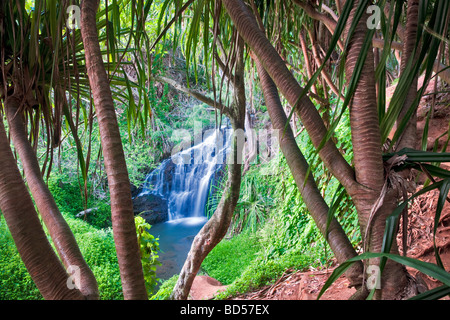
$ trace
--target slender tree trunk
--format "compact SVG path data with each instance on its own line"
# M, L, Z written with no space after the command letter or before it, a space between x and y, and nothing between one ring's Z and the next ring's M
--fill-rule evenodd
M334 32L337 22L327 16L326 14L318 12L314 8L309 2L305 1L297 0L293 0L297 5L304 9L305 13L312 18L321 21L327 28L331 33L335 33ZM394 41L391 44L391 49L395 50L396 57L398 57L398 53L402 51L403 47L402 43ZM450 69L447 69L437 75L444 81L450 84ZM437 59L433 66L433 71L437 73L447 67L438 60ZM373 46L382 49L384 46L384 40L373 38ZM399 25L397 28L397 34L402 41L405 32L403 26ZM384 6L385 15L389 17L389 3L386 3L385 8ZM343 47L342 42L338 40L338 44L342 51ZM345 3L345 0L342 0L341 3ZM402 59L398 59L399 62Z
M311 69L313 69L311 67L312 65L309 58L308 49L305 39L305 38L302 32L299 32L299 41L303 55L305 62L306 71L307 75L308 78L312 78L313 73ZM314 84L311 88L314 93L317 94L316 86Z
M68 275L51 246L43 229L30 196L14 159L6 133L4 128L3 121L0 121L0 157L1 161L0 172L0 208L10 231L22 260L28 271L44 299L52 300L69 299L83 299L85 298L77 288L70 289L68 285ZM6 109L12 106L17 107L20 101L14 96L9 96L4 104Z
M228 166L228 179L221 199L213 215L195 237L172 294L171 299L180 300L187 300L190 289L203 261L212 249L221 241L228 231L239 196L241 179L242 164L238 163L230 163ZM234 143L231 145L235 148L244 144ZM236 152L242 152L242 148Z
M11 100L5 109L11 135L15 148L21 159L28 185L35 201L39 212L47 228L61 260L66 268L79 268L80 274L80 292L88 299L99 299L99 294L96 280L91 270L85 261L76 242L75 238L63 216L61 214L55 202L53 197L43 179L36 155L28 139L23 120L22 113L18 112L18 106L19 100L11 96Z
M414 49L417 44L416 40L418 24L418 16L419 0L409 0L408 3L407 13L406 28L404 35L404 41L401 64L400 74L403 74L409 59L415 59L412 55ZM415 148L417 144L417 113L414 112L408 122L398 142L396 150L400 150L406 147L411 148ZM402 120L412 104L417 94L418 76L416 75L413 80L405 101L398 118L399 123Z
M238 43L238 49L233 88L234 86L236 100L234 106L230 111L230 118L234 133L231 144L231 158L227 159L228 169L228 179L220 201L213 215L195 237L170 299L183 300L187 299L193 282L198 272L203 261L212 249L221 241L228 231L240 193L243 160L242 158L244 143L242 137L245 127L245 112L246 102L244 80L244 62L243 57L244 43L239 36Z
M111 199L112 224L124 295L124 299L148 299L144 281L142 267L136 233L128 172L125 159L113 101L108 79L102 59L98 38L96 24L96 14L98 6L98 0L84 0L81 4L81 32L83 40L86 58L86 63L100 130L101 142Z
M351 170L333 143L329 141L321 150L319 155L331 172L344 186L352 198L357 208L362 236L367 242L369 251L380 252L382 243L386 217L390 214L397 204L397 195L395 190L388 190L382 193L385 180L381 149L381 141L378 123L375 90L373 58L373 53L370 49L365 65L352 102L350 112L355 171ZM278 88L292 106L298 105L296 110L307 131L316 147L320 144L326 132L323 122L315 107L307 97L297 101L303 89L300 87L263 33L258 28L254 19L249 13L247 7L239 0L223 0L224 5L240 33L257 57ZM407 284L406 270L400 265L389 261L385 268L381 282L383 297L387 299L398 298ZM368 17L366 14L359 23L348 47L348 56L346 62L346 77L351 76L362 45L367 28L366 23ZM354 15L358 1L351 14L350 21ZM399 252L394 244L391 252ZM377 264L377 261L370 261L369 264Z
M286 67L284 63L266 37L264 33L258 26L254 17L240 0L224 0L223 3L240 34L251 48L258 60L259 64L263 66L267 73L292 106L296 105L298 98L303 90ZM337 149L330 139L321 150L319 154L324 163L345 187L350 194L356 189L353 171ZM302 97L296 110L307 131L316 147L320 144L325 135L327 130L321 117L308 97ZM325 210L328 212L323 200L317 199L317 188L310 185L307 187L298 187L303 191L302 198L310 203L308 209L313 213L317 213L316 218L320 231L325 232L327 219L323 219ZM300 181L299 177L306 175L303 169L308 167L307 163L302 160L301 153L294 151L299 149L286 139L280 146L285 146L285 159L291 159L292 171L294 176L299 180L299 185L303 186L304 180ZM337 243L333 244L334 253L341 259L352 256L354 250L348 240L339 245ZM282 116L274 113L270 117L277 127L282 125ZM273 99L273 94L269 94L264 99ZM354 279L356 287L361 279ZM339 233L337 225L333 232ZM278 103L271 100L270 105Z
M277 87L257 57L251 54L257 68L263 93L273 128L279 131L279 145L285 157L296 184L309 211L320 231L329 244L336 257L338 262L342 263L351 258L357 255L348 238L338 221L333 217L328 227L328 206L321 195L318 189L311 172L308 173L309 165L298 146L290 126L286 126L287 122L287 118L282 106L279 96ZM362 263L356 263L352 268L348 270L347 275L350 280L351 285L361 289L363 283L362 278L363 267ZM265 33L264 27L254 3L252 0L252 7L260 30ZM306 53L306 43L301 35L302 48ZM358 292L365 292L364 288Z

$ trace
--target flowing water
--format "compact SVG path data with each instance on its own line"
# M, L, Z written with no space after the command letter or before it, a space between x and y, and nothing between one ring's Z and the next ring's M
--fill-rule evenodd
M139 196L144 196L150 193L159 195L167 201L169 218L166 222L156 224L150 229L150 233L159 239L161 252L159 257L162 264L157 270L158 278L166 279L180 272L194 237L206 222L206 205L211 188L225 162L227 151L229 147L229 130L212 130L205 132L202 142L185 150L180 151L164 161L147 176L144 186Z

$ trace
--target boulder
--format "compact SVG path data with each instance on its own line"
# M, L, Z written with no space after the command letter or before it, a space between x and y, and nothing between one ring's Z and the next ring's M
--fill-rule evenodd
M161 197L157 195L151 194L141 194L133 199L133 209L135 215L139 215L146 220L146 222L152 225L159 223L164 222L168 220L168 208L167 201Z

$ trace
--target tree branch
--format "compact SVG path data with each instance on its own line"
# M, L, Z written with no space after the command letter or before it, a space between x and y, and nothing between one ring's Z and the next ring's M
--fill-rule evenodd
M230 108L206 96L195 90L186 87L174 80L163 76L151 76L156 81L166 83L173 87L177 90L188 94L202 102L210 106L215 108L220 111L225 115L229 116L231 111Z

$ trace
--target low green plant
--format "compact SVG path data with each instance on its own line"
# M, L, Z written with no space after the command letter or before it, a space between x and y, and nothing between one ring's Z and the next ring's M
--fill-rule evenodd
M122 289L119 269L113 236L111 228L97 229L83 221L72 217L67 214L63 214L70 227L76 239L82 255L93 272L98 284L100 297L103 300L118 300L123 299ZM42 296L30 276L22 261L9 231L4 220L0 219L0 300L41 300Z
M100 296L101 300L119 300L123 299L122 288L120 276L120 272L117 258L112 228L105 228L99 229L78 218L74 218L65 213L65 218L69 225L75 237L81 252L86 262L93 272L98 284Z
M174 275L170 278L166 280L162 281L158 291L152 296L151 295L150 300L169 300L170 296L172 293L178 279L179 275L177 274L175 275Z
M262 248L258 236L254 233L248 232L244 232L229 239L224 239L211 251L202 263L202 270L225 285L228 285L238 278L247 267L258 255Z
M141 259L144 275L145 284L149 295L152 294L156 287L159 279L157 278L156 271L157 267L161 265L158 259L159 258L158 251L160 250L159 245L159 238L155 238L153 235L148 232L152 226L141 217L136 215L135 220L136 229L140 251Z
M41 300L42 296L33 281L21 259L13 240L4 220L0 213L0 300Z
M79 219L84 221L93 226L99 229L104 228L112 227L111 218L111 211L109 203L108 195L105 196L108 198L98 198L92 193L88 195L87 202L85 199L80 184L74 179L71 180L67 177L54 173L49 179L47 183L48 186L58 207L62 213L74 217L79 213L87 209L92 209L91 212L79 217ZM88 185L88 189L92 186Z

